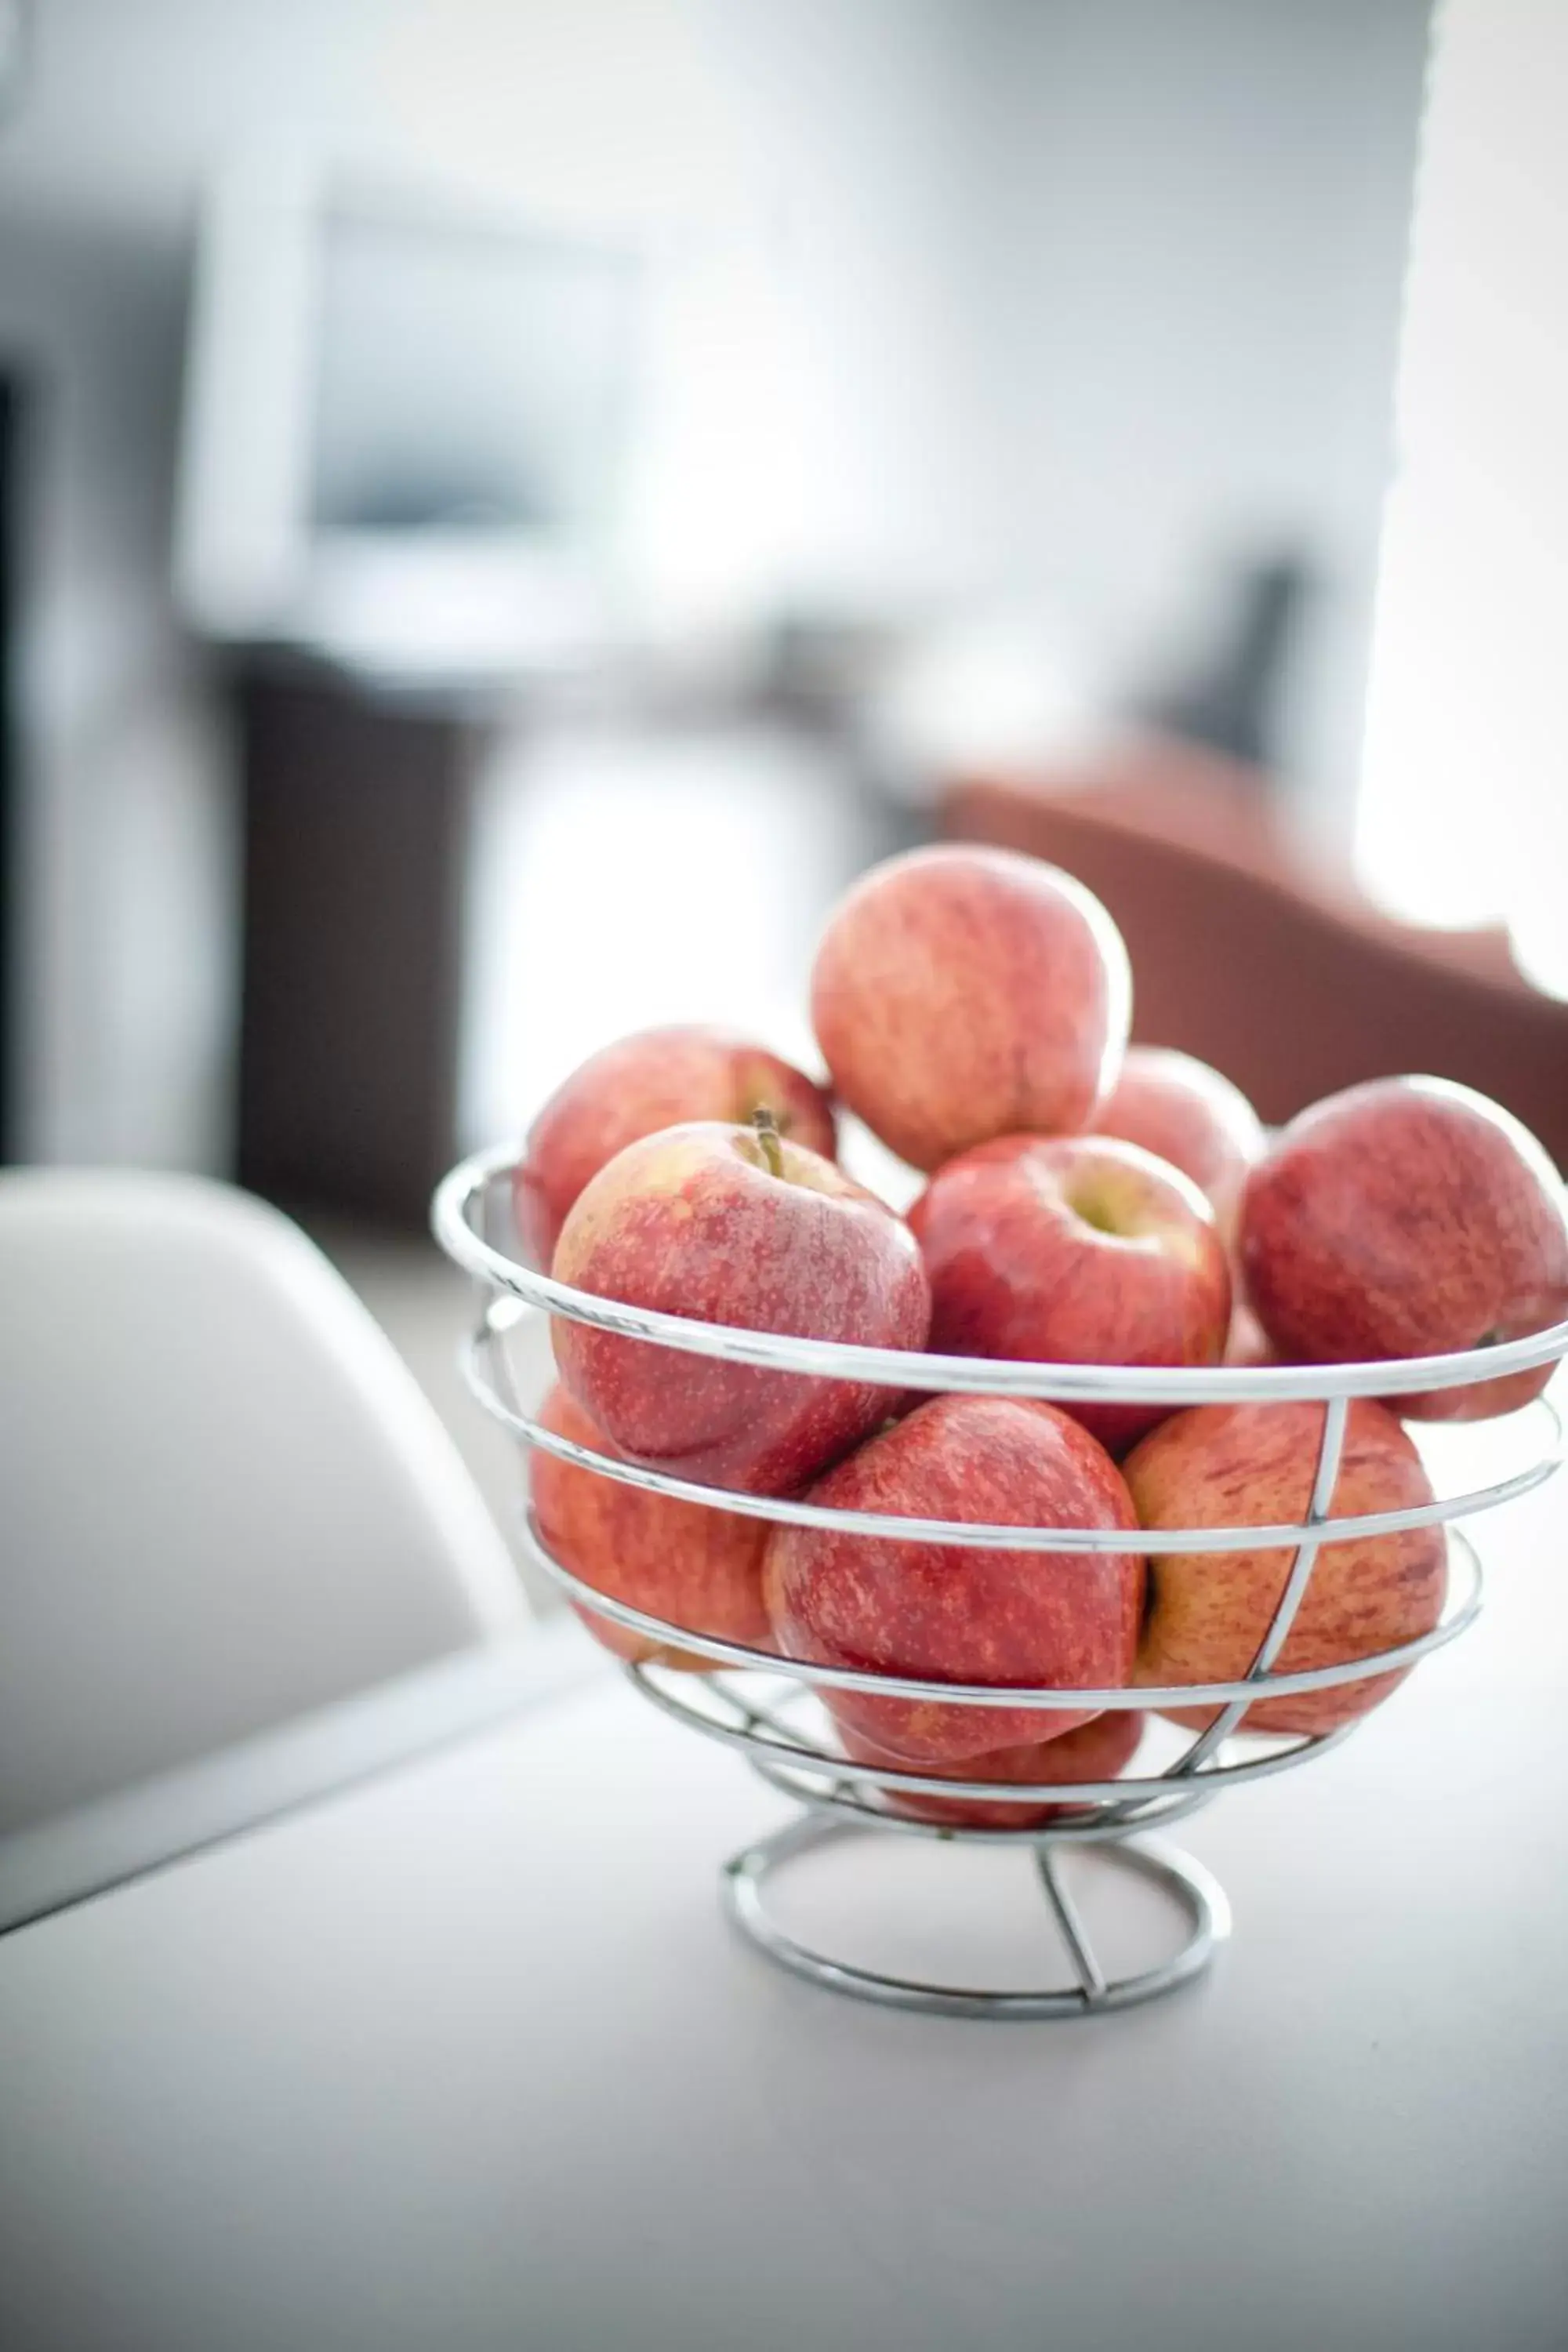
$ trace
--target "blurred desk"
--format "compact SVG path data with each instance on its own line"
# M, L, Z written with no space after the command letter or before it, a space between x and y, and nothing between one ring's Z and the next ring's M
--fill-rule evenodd
M1496 1523L1488 1613L1334 1756L1232 1795L1182 1830L1233 1895L1237 1938L1200 1986L1126 2015L1039 2026L974 2024L887 2013L795 1983L728 1937L716 1913L714 1865L778 1812L740 1766L603 1681L500 1731L0 1943L0 2307L9 2352L347 2351L795 2352L804 2345L885 2352L1120 2352L1142 2344L1301 2352L1322 2345L1526 2352L1561 2343L1568 2276L1561 2189L1568 2162L1563 1988L1568 1973L1568 1759L1562 1729L1568 1593L1560 1564L1564 1504L1547 1488ZM938 1906L952 1850L921 1845L933 1938L976 1930Z

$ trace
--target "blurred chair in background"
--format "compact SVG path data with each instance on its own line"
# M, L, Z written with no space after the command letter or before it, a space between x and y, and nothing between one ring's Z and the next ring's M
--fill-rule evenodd
M279 1213L240 1193L200 1180L121 1173L30 1172L0 1177L0 1925L261 1816L505 1706L513 1648L530 1616L505 1547L449 1440L393 1348L315 1248ZM309 1721L320 1731L279 1763L267 1737ZM60 1823L99 1826L51 1861L47 1842ZM388 1689L406 1700L354 1716L353 1702ZM253 1769L201 1780L224 1755L247 1757Z
M952 775L941 799L943 831L1039 855L1074 872L1102 898L1125 934L1137 979L1133 1032L1142 1041L1179 1047L1215 1065L1245 1089L1267 1120L1279 1122L1325 1094L1369 1077L1417 1071L1462 1081L1500 1100L1539 1135L1560 1164L1568 1164L1568 1003L1540 992L1517 971L1501 927L1447 932L1396 922L1374 908L1348 875L1308 860L1254 770L1203 747L1150 736L1035 773Z

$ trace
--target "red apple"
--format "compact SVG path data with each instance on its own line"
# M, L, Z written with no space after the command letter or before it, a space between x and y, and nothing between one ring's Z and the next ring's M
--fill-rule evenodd
M1196 1408L1176 1414L1141 1443L1124 1465L1124 1475L1152 1547L1162 1528L1304 1523L1310 1504L1326 1407L1310 1402ZM1421 1528L1324 1545L1274 1671L1299 1672L1365 1656L1419 1637L1439 1622L1445 1594L1447 1547L1442 1528ZM1235 1552L1174 1553L1150 1550L1149 1601L1136 1676L1141 1686L1236 1680L1246 1675L1264 1638L1293 1564L1293 1549L1282 1548ZM1352 1402L1331 1518L1416 1507L1433 1499L1432 1487L1413 1442L1392 1413L1372 1400ZM1404 1675L1394 1671L1318 1692L1268 1699L1247 1708L1242 1727L1269 1732L1321 1732L1363 1715L1388 1696ZM1206 1727L1218 1710L1204 1706L1171 1710L1175 1721Z
M932 1350L1049 1362L1141 1366L1215 1364L1224 1354L1231 1310L1230 1267L1208 1202L1191 1180L1135 1145L1098 1135L1053 1139L1015 1135L978 1146L940 1170L910 1214L932 1283ZM1063 1406L1113 1451L1126 1445L1164 1416L1165 1406L1067 1402Z
M894 1152L926 1171L973 1144L1012 1131L1068 1132L1087 1126L1120 1067L1131 1013L1131 979L1124 944L1105 908L1082 885L1047 864L1001 850L950 845L923 848L889 860L861 877L831 918L818 950L812 977L812 1018L838 1095Z
M626 1144L671 1126L705 1118L750 1125L760 1108L769 1110L780 1133L831 1159L837 1150L833 1111L825 1091L790 1064L750 1041L702 1026L670 1026L637 1033L606 1046L582 1064L544 1105L532 1123L513 1184L520 1234L537 1265L548 1270L564 1215L590 1179Z
M1093 1782L1118 1778L1142 1740L1145 1717L1135 1708L1114 1708L1058 1738L979 1754L952 1764L927 1764L921 1768L927 1775L1006 1784ZM923 1793L906 1794L890 1788L879 1793L891 1811L938 1825L988 1830L1033 1829L1082 1809L1062 1801L1030 1804L1007 1800L949 1799ZM839 1734L845 1753L853 1760L908 1770L915 1768L850 1730Z
M778 1137L719 1123L690 1123L631 1143L591 1181L568 1213L554 1255L555 1277L604 1298L742 1328L899 1349L921 1349L929 1328L930 1288L913 1236L893 1212L816 1153ZM565 1384L618 1449L635 1459L694 1481L782 1495L801 1486L885 1421L898 1392L877 1385L725 1363L556 1318L552 1328L556 1360Z
M1264 1150L1265 1132L1254 1108L1241 1090L1211 1066L1175 1049L1133 1045L1129 1046L1117 1084L1093 1120L1097 1131L1140 1145L1180 1170L1206 1194L1226 1242L1233 1236L1242 1188L1248 1170Z
M1328 1362L1414 1357L1479 1348L1532 1334L1568 1316L1568 1226L1561 1181L1542 1145L1509 1113L1471 1089L1430 1076L1373 1080L1325 1099L1291 1120L1251 1174L1244 1194L1239 1250L1250 1302L1281 1355L1291 1361ZM1495 1381L1389 1400L1397 1411L1419 1419L1468 1421L1510 1411L1540 1393L1551 1373L1550 1365Z
M1122 1686L1131 1676L1142 1603L1143 1567L1136 1550L1073 1554L986 1549L783 1525L773 1531L764 1558L764 1598L779 1644L789 1658L921 1679L1063 1688ZM1123 1529L1136 1541L1136 1517L1111 1460L1080 1425L1049 1405L977 1397L939 1396L865 1444L810 1489L809 1500L832 1507L963 1522ZM1095 1709L1030 1710L880 1696L824 1686L823 1702L844 1732L867 1738L893 1759L944 1761L1061 1736L1091 1719Z
M572 1574L610 1598L696 1633L749 1647L768 1648L771 1632L761 1592L762 1556L769 1530L767 1522L652 1493L579 1467L540 1449L531 1457L531 1489L534 1513L545 1547ZM712 1661L667 1643L658 1643L579 1608L584 1624L607 1649L627 1660L647 1660L700 1672L712 1671ZM563 1386L554 1386L536 1416L543 1429L614 1459L616 1451Z

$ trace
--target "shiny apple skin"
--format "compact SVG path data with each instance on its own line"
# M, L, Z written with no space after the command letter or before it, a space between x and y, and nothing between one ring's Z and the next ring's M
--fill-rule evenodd
M1116 1780L1131 1761L1142 1738L1146 1717L1134 1707L1108 1710L1057 1738L978 1754L951 1765L925 1764L926 1775L1005 1784L1093 1782ZM1066 1801L1028 1804L1000 1797L986 1800L946 1798L922 1792L906 1793L889 1788L880 1791L881 1801L893 1811L936 1826L1002 1831L1036 1829L1085 1810ZM839 1731L844 1752L853 1760L908 1770L915 1769L852 1731Z
M1291 1547L1174 1555L1161 1549L1161 1529L1303 1524L1310 1507L1326 1407L1311 1402L1197 1407L1173 1416L1135 1448L1122 1468L1149 1545L1147 1607L1135 1677L1140 1686L1238 1680L1248 1673L1294 1563ZM1447 1542L1441 1526L1324 1543L1274 1671L1308 1671L1393 1648L1430 1632L1441 1616L1447 1584ZM1392 1412L1372 1400L1355 1400L1349 1408L1341 1466L1331 1506L1330 1520L1427 1505L1435 1493L1413 1441ZM1319 1733L1352 1720L1387 1698L1405 1676L1396 1670L1316 1692L1266 1699L1247 1709L1240 1728L1283 1733ZM1173 1720L1206 1727L1215 1707L1171 1708Z
M1568 1221L1561 1181L1542 1147L1516 1118L1475 1091L1438 1078L1409 1077L1371 1081L1323 1100L1290 1121L1250 1176L1243 1199L1239 1252L1248 1299L1283 1361L1360 1361L1460 1351L1531 1335L1568 1317ZM1426 1420L1480 1420L1514 1409L1541 1393L1553 1369L1549 1365L1493 1381L1387 1400L1406 1417Z
M773 1174L755 1132L719 1123L692 1123L632 1143L590 1181L566 1218L554 1258L556 1278L598 1297L712 1324L900 1350L922 1348L929 1331L931 1289L913 1236L897 1214L825 1159L784 1139L777 1145L783 1174ZM896 1407L900 1391L879 1384L739 1365L601 1330L557 1316L552 1326L557 1366L567 1387L617 1448L634 1459L695 1482L771 1495L792 1493L880 1425Z
M761 1108L770 1110L780 1133L831 1160L837 1153L835 1114L826 1091L798 1069L758 1044L722 1030L697 1025L672 1025L644 1030L614 1042L590 1056L560 1086L533 1119L514 1179L515 1213L521 1238L534 1265L548 1271L564 1217L589 1181L626 1145L671 1126L707 1119L748 1126Z
M812 1023L837 1095L900 1159L927 1172L978 1141L1013 1131L1069 1132L1088 1126L1120 1070L1131 1017L1131 982L1125 946L1107 909L1080 883L1043 862L998 849L947 845L921 848L883 863L860 878L831 917L817 950L811 981Z
M1021 1135L978 1146L939 1171L909 1215L932 1284L932 1351L1037 1361L1144 1368L1215 1365L1223 1359L1231 1318L1231 1267L1210 1204L1189 1178L1133 1144L1098 1136L1048 1139ZM1116 1454L1162 1420L1170 1407L1064 1398L1061 1405Z
M772 1635L761 1592L762 1559L769 1529L766 1521L660 1495L593 1472L539 1448L532 1455L529 1485L535 1518L545 1547L571 1573L608 1598L693 1633L750 1648L768 1650ZM696 1672L712 1672L713 1662L675 1644L645 1637L573 1602L590 1633L613 1654L629 1661L649 1661ZM540 1424L552 1433L614 1459L616 1449L566 1390L556 1382L537 1414Z
M923 1679L1063 1688L1124 1687L1133 1672L1144 1582L1135 1511L1114 1463L1080 1425L1049 1405L952 1394L934 1398L868 1443L809 1489L809 1500L836 1507L964 1522L1125 1530L1128 1549L1101 1554L993 1550L802 1527L777 1527L764 1556L764 1597L780 1650L793 1659ZM1064 1735L1100 1712L1094 1708L1052 1710L1048 1725L1037 1710L883 1696L824 1687L821 1696L837 1725L900 1759L941 1762Z
M1131 1044L1116 1085L1095 1118L1097 1131L1135 1143L1178 1168L1205 1192L1226 1244L1233 1240L1245 1179L1266 1148L1266 1132L1252 1104L1235 1084L1210 1065L1176 1049Z

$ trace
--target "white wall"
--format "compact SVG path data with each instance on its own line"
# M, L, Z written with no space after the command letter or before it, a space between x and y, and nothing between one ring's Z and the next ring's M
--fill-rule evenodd
M1212 559L1295 536L1322 565L1327 598L1310 620L1312 666L1291 724L1290 761L1342 823L1355 771L1369 599L1390 441L1392 384L1428 10L1422 0L994 0L973 176L994 236L978 236L1001 443L1010 469L1008 573L1048 584L1089 635L1131 657L1181 621Z
M1384 540L1358 852L1365 883L1397 915L1435 924L1506 923L1519 964L1543 988L1568 999L1568 793L1563 781L1568 723L1563 636L1568 604L1568 11L1556 0L1447 0L1439 23L1415 230L1398 398L1400 465Z

